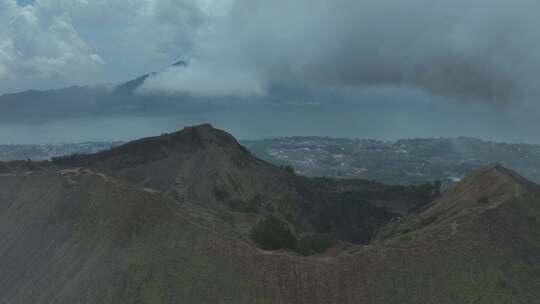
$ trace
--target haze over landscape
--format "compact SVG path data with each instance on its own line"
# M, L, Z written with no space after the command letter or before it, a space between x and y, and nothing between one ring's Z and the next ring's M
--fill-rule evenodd
M536 303L540 297L540 95L540 3L536 0L273 0L0 0L0 303L138 303L413 304L485 304Z
M71 1L48 0L28 1L1 0L0 5L0 94L10 94L32 89L44 91L2 97L0 143L14 143L132 139L209 121L245 139L293 135L316 135L385 139L470 136L499 141L539 143L534 130L539 127L536 76L540 72L537 16L538 2L525 0L518 6L506 0L440 1L415 0L406 4L393 1L283 1L203 0ZM131 79L138 79L119 94L116 86ZM57 93L47 90L73 87ZM170 65L181 60L182 64Z

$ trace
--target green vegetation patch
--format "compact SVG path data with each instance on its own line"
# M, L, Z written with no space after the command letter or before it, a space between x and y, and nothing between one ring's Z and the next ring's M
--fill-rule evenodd
M304 256L308 256L316 254L320 254L324 252L335 244L336 240L334 236L330 234L312 234L301 237L298 241L296 251Z
M255 225L251 232L251 239L261 248L267 250L289 249L294 250L296 247L297 240L288 223L276 217L271 215L260 221Z

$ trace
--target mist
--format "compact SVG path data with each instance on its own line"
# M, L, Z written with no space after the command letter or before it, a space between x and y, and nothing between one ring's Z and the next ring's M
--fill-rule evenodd
M480 0L435 1L315 0L274 1L252 0L203 1L193 0L171 1L166 0L104 1L40 0L22 3L14 0L0 0L0 94L31 89L45 89L0 97L0 142L44 142L100 140L125 140L177 130L187 125L208 122L225 129L240 138L299 135L319 135L389 139L412 137L469 136L502 141L540 142L534 131L540 127L537 80L540 75L540 3L536 1ZM125 93L117 85L134 78L141 79ZM181 59L186 65L169 66ZM55 92L49 89L69 87Z
M517 3L504 0L480 0L436 1L420 0L406 1L375 0L348 1L303 0L289 1L236 0L232 3L225 14L212 20L210 30L196 37L190 57L190 65L187 69L172 67L166 72L149 78L142 89L175 92L187 92L197 96L215 92L232 95L259 95L271 86L282 85L308 88L315 87L339 88L380 86L415 87L433 94L467 102L486 102L494 104L511 104L536 103L538 94L536 79L540 72L540 42L537 38L540 33L540 2L528 0Z
M540 143L536 130L540 127L539 123L534 121L535 115L525 116L521 112L499 111L483 104L477 104L467 107L441 101L437 103L406 101L397 104L393 101L385 100L383 95L374 101L329 103L307 103L303 101L295 103L257 103L239 106L182 113L163 113L131 114L56 120L19 124L13 122L0 124L0 143L40 143L98 141L125 141L177 131L186 126L210 122L216 127L227 131L240 139L255 139L271 137L304 135L379 139L391 141L404 138L433 137L453 137L464 136L496 141L513 142Z

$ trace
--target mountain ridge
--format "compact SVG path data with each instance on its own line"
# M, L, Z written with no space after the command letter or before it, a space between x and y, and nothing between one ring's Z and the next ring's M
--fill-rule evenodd
M540 187L498 164L478 171L427 204L413 195L415 189L386 186L366 181L346 181L306 178L256 159L229 134L205 124L170 134L139 140L96 154L67 157L43 163L0 163L0 167L17 165L22 168L0 175L0 276L0 302L13 303L174 303L181 299L183 303L395 303L533 303L540 295L539 264L540 260ZM243 232L269 215L284 219L298 238L319 231L308 225L342 222L327 231L340 239L329 252L305 257L290 250L263 251ZM389 219L376 216L384 207L408 200L424 206ZM343 231L360 231L356 244ZM343 214L351 216L356 225L348 226ZM257 197L252 205L241 206ZM381 207L373 207L378 199Z
M97 115L110 115L143 112L166 113L173 108L178 109L189 109L192 105L192 99L188 96L183 95L174 97L157 94L143 95L136 92L142 86L147 78L160 72L151 72L122 83L110 85L105 84L89 86L72 86L50 90L32 90L0 95L0 117L3 122L19 122L23 121L38 122L62 119L66 117L76 118ZM187 62L180 60L169 67L187 67Z

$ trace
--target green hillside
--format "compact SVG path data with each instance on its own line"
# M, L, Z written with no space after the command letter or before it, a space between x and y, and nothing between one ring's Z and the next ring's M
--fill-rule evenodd
M41 163L18 162L1 164L0 177L0 303L376 303L487 303L536 303L540 293L540 187L501 166L491 166L481 170L439 195L435 186L417 187L388 186L361 180L309 179L258 160L239 145L233 137L204 124L175 133L133 142L99 154L74 156Z
M2 256L0 267L0 303L218 303L224 300L230 303L251 303L260 296L257 287L235 267L218 256L207 255L208 231L190 223L174 212L168 205L170 201L161 194L147 192L92 174L61 176L56 173L42 173L25 177L1 178L0 223L0 240Z

